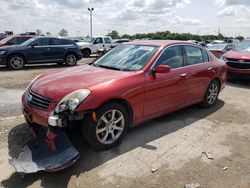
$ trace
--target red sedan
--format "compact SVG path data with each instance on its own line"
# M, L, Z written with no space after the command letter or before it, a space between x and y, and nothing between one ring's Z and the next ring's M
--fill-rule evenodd
M1 40L0 41L0 47L14 45L19 45L31 38L35 36L29 35L16 35L14 36L9 36Z
M216 103L219 93L225 86L227 76L225 62L216 58L206 49L195 44L177 41L136 41L118 46L92 64L61 70L54 71L41 75L33 81L22 97L22 101L24 114L29 125L34 131L40 126L49 127L49 130L55 133L58 128L68 127L73 120L77 120L78 125L82 127L83 134L88 142L96 149L108 149L118 144L121 140L126 130L130 126L136 126L146 121L194 104L200 104L205 107L211 107Z
M200 104L205 107L211 107L216 103L219 93L225 86L227 76L225 62L218 59L203 47L191 43L176 41L137 41L120 45L109 52L91 64L55 71L41 75L32 82L22 97L23 110L26 120L36 139L28 142L17 159L11 160L11 164L20 172L30 173L43 170L48 171L57 171L72 165L79 157L79 153L66 136L62 130L76 126L81 129L86 140L96 149L109 149L120 143L126 131L129 126L136 126L146 121L194 104Z
M224 55L222 56L222 60L224 60L226 62L227 66L228 74L230 78L241 78L250 79L250 40L244 40L237 46L232 50L228 52Z

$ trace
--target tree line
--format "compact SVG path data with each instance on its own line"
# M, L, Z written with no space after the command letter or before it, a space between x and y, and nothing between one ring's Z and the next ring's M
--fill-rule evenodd
M197 35L189 33L171 33L170 31L166 31L151 33L139 33L132 35L125 34L123 35L119 35L118 31L114 30L107 34L107 35L112 37L114 39L126 38L129 39L147 39L145 38L163 40L167 39L172 40L193 40L200 41L219 40L226 40L234 37L227 37L223 35L220 33L217 35ZM237 39L242 40L245 38L241 36L239 36L237 37Z

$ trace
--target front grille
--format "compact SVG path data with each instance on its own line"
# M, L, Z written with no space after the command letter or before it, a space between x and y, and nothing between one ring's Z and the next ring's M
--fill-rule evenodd
M227 61L227 65L230 67L238 69L250 69L250 60L245 60L229 59L228 57Z
M51 100L38 94L33 92L33 91L30 90L27 94L26 97L28 104L36 108L40 109L47 110L50 104L51 104Z

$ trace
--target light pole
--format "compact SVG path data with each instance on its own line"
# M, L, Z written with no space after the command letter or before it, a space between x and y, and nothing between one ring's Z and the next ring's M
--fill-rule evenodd
M88 10L90 13L90 36L92 36L92 13L94 10L94 8L88 8Z

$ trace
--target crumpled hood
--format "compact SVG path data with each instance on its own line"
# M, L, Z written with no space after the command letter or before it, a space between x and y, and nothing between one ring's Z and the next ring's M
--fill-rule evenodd
M133 72L126 72L107 69L95 67L90 65L84 65L82 66L78 66L71 68L63 69L46 73L42 75L32 84L31 89L34 92L38 94L51 99L55 102L60 101L63 97L72 92L79 89L88 89L92 86L104 83L108 81L115 80L134 74Z
M250 52L238 51L232 50L228 52L223 56L226 58L236 59L240 59L245 60L245 59L250 60Z

